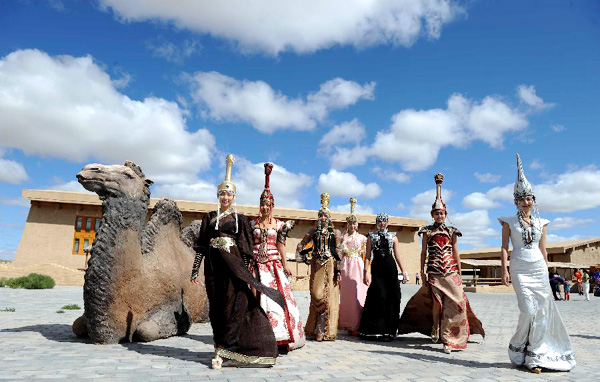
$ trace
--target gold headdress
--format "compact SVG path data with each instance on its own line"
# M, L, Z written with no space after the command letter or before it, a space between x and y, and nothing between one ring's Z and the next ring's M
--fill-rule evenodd
M319 211L319 213L326 213L329 217L330 212L328 207L329 205L330 197L328 193L326 192L325 192L321 194L321 208Z
M236 188L235 184L231 180L231 176L232 168L235 158L233 154L229 154L226 158L226 169L225 180L218 185L217 191L219 192L225 190L233 193L234 195L236 192Z
M349 223L355 223L357 222L357 218L355 214L355 204L357 203L357 199L353 197L349 199L350 205L350 216L347 217L346 220Z
M441 190L441 186L443 182L445 176L441 173L439 173L434 176L434 178L436 185L436 197L435 201L432 206L432 212L436 210L442 210L446 211L446 206L442 199Z

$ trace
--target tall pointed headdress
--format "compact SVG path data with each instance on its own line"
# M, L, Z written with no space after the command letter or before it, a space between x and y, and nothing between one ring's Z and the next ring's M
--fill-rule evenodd
M231 180L232 167L235 160L234 154L229 154L226 158L226 169L225 180L218 185L217 191L219 192L225 190L233 193L234 195L236 192L236 186Z
M326 213L329 217L330 213L329 208L328 209L330 198L329 194L326 192L325 192L321 194L321 208L319 211L319 213Z
M517 154L517 178L514 186L514 190L513 195L516 203L520 199L526 196L534 196L533 189L531 185L526 178L524 172L519 154Z
M438 174L435 174L434 178L436 185L436 197L435 201L432 206L432 212L436 210L441 210L446 211L446 206L442 199L441 186L443 182L445 176L441 173L436 173Z
M357 203L357 199L353 197L349 199L350 205L350 214L346 219L347 222L350 223L355 223L358 221L356 216L355 213L355 204Z
M260 198L260 205L264 204L269 201L272 206L274 203L274 199L273 195L270 190L270 175L272 171L273 167L273 163L266 163L264 164L265 174L265 183L264 190L261 195Z

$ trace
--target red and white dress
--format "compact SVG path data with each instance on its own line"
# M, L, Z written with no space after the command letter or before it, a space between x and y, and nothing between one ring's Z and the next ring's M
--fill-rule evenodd
M252 271L262 284L281 292L284 298L284 308L283 308L263 294L260 295L260 305L266 313L273 329L278 345L288 345L289 350L300 348L305 345L305 334L298 307L292 293L291 285L284 271L280 254L277 248L277 240L285 241L285 237L279 235L285 223L276 219L276 229L272 228L265 229L259 227L257 220L251 222L254 240L253 253L254 262L250 266Z

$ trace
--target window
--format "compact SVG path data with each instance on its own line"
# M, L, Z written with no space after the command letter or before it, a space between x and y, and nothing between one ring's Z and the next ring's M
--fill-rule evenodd
M96 233L101 225L102 218L100 217L77 216L74 225L74 234L72 255L85 255L84 250L92 244L95 238Z

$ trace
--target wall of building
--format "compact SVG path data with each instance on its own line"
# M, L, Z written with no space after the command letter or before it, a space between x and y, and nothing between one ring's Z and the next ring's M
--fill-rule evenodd
M12 277L26 273L33 269L39 273L40 264L54 264L45 268L50 276L54 276L59 281L67 278L62 276L66 269L74 271L85 269L85 255L72 255L76 216L102 217L102 206L96 205L44 202L33 200L12 267L6 267L2 271L2 277ZM420 254L420 245L416 236L416 227L391 226L389 230L397 232L403 263L413 283L415 274L419 270ZM315 220L297 220L297 224L291 233L287 243L287 257L290 261L290 267L295 276L308 276L308 267L302 263L296 263L294 257L296 246L307 232L315 226ZM202 218L203 212L191 212L183 211L183 227L187 226L191 221ZM359 232L364 234L376 229L375 224L359 224ZM83 285L83 275L76 272L69 278L68 285L78 284L74 280L80 277L80 285ZM308 278L302 279L297 284L297 288L304 289L308 288ZM335 227L343 232L345 228L345 223L336 223Z
M38 264L53 263L73 269L85 269L85 255L72 255L72 250L74 235L75 220L77 215L94 216L101 216L101 208L97 206L92 206L41 202L33 201L31 206L13 264L17 267L24 268Z

